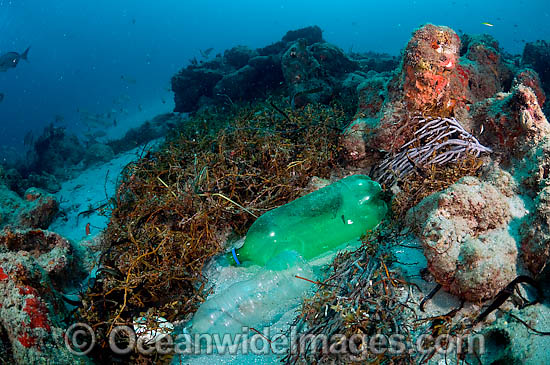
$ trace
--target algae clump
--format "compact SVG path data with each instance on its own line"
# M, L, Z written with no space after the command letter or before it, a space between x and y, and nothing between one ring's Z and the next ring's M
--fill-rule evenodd
M354 239L358 238L378 225L388 210L385 203L380 197L381 189L379 184L364 175L354 175L345 178L266 213L259 217L249 229L243 246L237 250L233 250L229 257L231 264L237 264L251 262L262 266L269 262L272 258L285 251L297 251L304 259L311 259Z

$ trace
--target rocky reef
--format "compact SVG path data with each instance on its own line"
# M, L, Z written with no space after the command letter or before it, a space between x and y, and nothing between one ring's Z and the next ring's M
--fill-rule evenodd
M415 31L403 52L400 68L387 75L377 75L360 85L358 113L344 133L342 143L348 162L364 169L379 167L382 157L407 155L411 161L407 161L420 175L445 166L441 162L430 165L430 161L447 161L447 159L415 159L413 152L427 145L425 139L420 138L428 129L418 122L419 117L450 117L459 122L463 129L439 123L430 140L442 139L440 144L432 148L435 155L443 152L444 146L459 140L464 133L479 137L479 142L488 148L489 153L481 155L472 146L464 148L482 160L475 177L465 177L442 191L434 191L407 213L407 222L419 234L428 262L428 267L438 283L455 295L470 300L491 299L528 266L537 275L547 254L543 230L545 190L534 174L526 173L525 169L544 167L542 147L546 145L550 132L550 126L541 108L545 101L544 82L525 60L520 64L500 51L498 42L489 35L464 37L463 42L451 28L428 24ZM535 201L536 211L531 215L522 212L520 196L537 196ZM398 190L411 182L402 177L393 188ZM456 153L453 163L465 160L467 156ZM520 231L516 222L525 220L535 224L526 223ZM394 165L385 164L381 166L385 170ZM523 253L524 261L519 256L520 249ZM533 262L535 254L539 260Z
M57 129L47 130L34 146L44 152L36 161L46 172L22 185L16 171L2 172L0 227L0 358L29 363L45 357L57 363L85 362L89 359L72 355L63 344L63 332L75 318L93 324L103 345L116 324L132 325L136 316L145 316L150 322L162 315L172 322L188 321L208 294L208 283L202 273L209 260L224 252L235 236L242 236L257 216L322 185L351 174L367 174L380 182L392 211L378 231L365 233L361 249L338 255L331 265L333 274L324 282L314 282L319 290L304 302L298 320L304 333L339 331L348 334L405 333L412 342L424 334L468 335L483 327L490 334L504 331L500 322L529 315L529 323L536 323L541 312L513 308L519 297L508 303L516 282L529 282L538 288L547 280L550 251L550 125L544 113L549 86L547 42L527 43L522 58L502 52L496 39L488 35L461 35L447 27L427 24L416 29L399 57L370 53L347 53L323 40L321 28L314 26L288 32L280 41L257 50L238 45L204 62L194 61L171 78L177 112L191 112L188 120L175 113L161 115L117 141L89 143L85 153L79 141ZM27 185L34 181L43 183L73 165L101 163L126 150L175 131L159 150L148 153L123 171L114 197L107 202L111 219L96 248L104 275L91 287L86 287L79 310L71 316L63 302L69 274L83 280L85 264L72 243L48 229L60 206L48 192ZM421 313L430 297L425 289L435 283L453 300L470 302L446 312ZM399 358L386 353L368 360L401 363L441 361L437 355L406 354ZM138 354L119 357L97 349L90 355L99 361L154 362L160 358ZM330 359L315 351L286 357L288 364L298 360L346 362L349 358ZM422 259L408 267L397 259L396 249L414 249ZM493 351L483 358L489 363L506 360ZM496 299L488 304L482 316L482 302ZM510 358L511 339L504 353ZM489 316L505 303L502 311Z
M399 239L388 238L388 232L408 240L418 241L427 265L428 278L457 298L477 303L497 297L496 303L502 304L515 281L533 277L535 285L544 286L550 254L548 210L548 148L550 129L544 110L549 83L544 68L549 59L546 42L528 43L522 58L503 53L496 40L488 35L459 37L451 28L427 24L414 31L402 54L399 67L389 72L371 73L357 85L358 102L356 113L343 133L340 143L348 166L371 173L392 194L393 224L404 225L403 232L412 232L414 238L395 232L395 227L384 228L376 241L400 245ZM342 305L321 288L312 302L305 302L301 318L313 329L323 325L332 328L339 323L338 314L346 315L345 307L328 319L318 319L314 308L331 308ZM471 320L471 310L453 312L445 327L449 334L467 333L479 323ZM358 315L347 314L358 332L368 334L369 321ZM347 297L350 306L357 291L340 291L340 297ZM313 361L327 361L326 357L316 356L313 351L302 355ZM483 358L489 362L503 360L496 352ZM533 322L545 315L531 311L529 317ZM488 305L487 313L494 311L500 304ZM354 281L345 275L339 285ZM503 321L515 319L502 311ZM346 332L352 326L349 322L341 324ZM403 320L401 331L406 331L408 320ZM405 270L394 262L393 267L398 272ZM461 321L471 322L465 328ZM289 363L297 359L291 354ZM479 320L487 319L485 313ZM388 355L387 359L399 359Z
M324 104L347 95L351 97L350 103L356 104L356 87L359 81L366 77L366 73L372 70L378 72L391 70L397 66L396 59L388 55L371 53L362 54L356 53L346 54L338 47L324 41L320 27L314 26L288 32L280 41L268 46L254 50L244 46L237 46L217 55L214 59L203 62L192 60L191 64L172 77L172 87L175 97L175 112L193 112L206 107L230 105L239 102L265 99L269 94L283 92L289 94L289 104L298 107L303 106L311 102Z

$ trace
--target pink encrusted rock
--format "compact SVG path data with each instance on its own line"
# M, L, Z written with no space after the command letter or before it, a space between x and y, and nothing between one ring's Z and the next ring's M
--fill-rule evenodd
M63 364L79 364L90 363L86 357L80 357L70 353L64 344L63 316L65 312L64 306L49 280L48 276L34 258L26 252L6 252L0 253L0 322L1 332L6 334L9 340L14 362L20 364L41 363L47 359L50 363Z
M521 84L528 87L532 89L535 94L537 98L537 101L540 107L543 107L546 99L546 96L544 91L539 77L537 73L531 69L527 68L521 70L515 75L512 86L517 86Z
M19 213L16 221L18 226L22 228L36 228L47 229L55 218L59 210L59 204L54 196L36 188L30 188L25 192L24 197L27 203Z
M72 250L70 242L56 233L40 230L16 230L6 227L0 234L0 247L13 252L19 252L33 257L41 267L50 277L56 287L60 287L66 279L66 275L71 261Z
M537 101L537 97L531 88L521 84L513 88L510 93L500 93L496 96L475 105L472 109L472 117L477 123L474 128L483 132L479 138L481 143L487 145L497 152L501 153L506 161L511 157L522 157L526 152L545 138L550 135L550 126Z
M510 66L503 61L501 56L498 42L491 36L486 34L471 37L465 36L467 44L466 54L460 60L459 72L463 75L467 84L466 97L470 103L478 102L491 97L505 89L504 85L509 85L513 77L513 71Z
M409 210L406 217L407 224L413 228L420 238L428 264L428 268L438 283L451 293L465 299L473 301L491 298L516 277L517 251L516 243L508 230L508 224L511 220L510 206L505 195L491 184L472 177L465 177L447 189L426 198L415 207Z
M457 34L451 28L427 24L415 31L408 43L404 52L402 68L402 84L404 96L410 109L417 111L425 110L427 106L447 108L452 109L464 96L465 85L457 69L459 61L459 54L461 43Z

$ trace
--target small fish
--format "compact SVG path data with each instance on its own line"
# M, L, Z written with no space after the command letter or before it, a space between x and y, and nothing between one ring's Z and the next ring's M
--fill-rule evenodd
M27 60L28 62L28 58L27 58L30 47L29 47L21 54L20 54L16 52L9 52L1 56L0 57L0 72L5 72L9 69L11 68L15 68L21 59Z
M481 24L489 27L493 27L494 25L488 22L482 22Z
M91 230L90 225L91 227L90 223L87 223L85 231L86 231L86 234L87 236L91 234Z
M341 218L344 224L346 224L345 216L343 215L342 214Z
M2 102L4 98L4 94L2 93L0 93L0 104Z

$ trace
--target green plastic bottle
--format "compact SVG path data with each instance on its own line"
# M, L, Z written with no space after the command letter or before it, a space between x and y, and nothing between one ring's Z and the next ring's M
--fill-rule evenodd
M387 207L384 201L380 199L381 188L379 184L364 175L354 175L345 178L266 213L259 217L249 229L244 244L240 249L234 250L227 255L231 264L236 265L249 262L263 266L274 257L285 251L297 251L304 259L310 259L352 240L356 239L379 224L387 211Z

